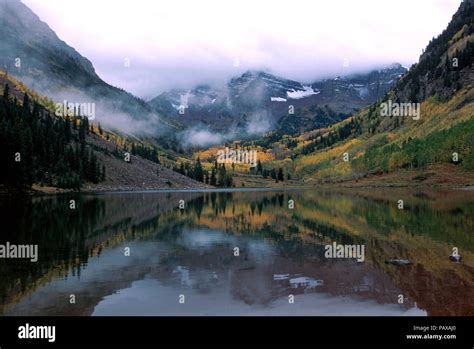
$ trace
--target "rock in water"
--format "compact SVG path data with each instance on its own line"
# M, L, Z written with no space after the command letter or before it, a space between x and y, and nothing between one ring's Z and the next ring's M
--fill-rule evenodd
M450 255L449 258L450 261L458 263L461 262L462 258L460 255Z
M386 264L399 265L409 265L413 263L410 260L406 259L390 259L385 261Z

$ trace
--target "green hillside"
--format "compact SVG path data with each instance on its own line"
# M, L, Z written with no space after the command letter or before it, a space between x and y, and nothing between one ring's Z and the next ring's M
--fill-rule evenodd
M400 180L396 184L406 184L414 178L416 183L421 183L435 172L442 171L445 175L425 183L436 184L446 181L453 185L472 184L474 165L474 72L473 68L474 54L474 2L470 0L462 3L446 29L429 43L418 61L400 80L392 91L371 106L341 122L324 129L317 129L295 136L271 133L259 141L245 142L243 146L263 147L264 158L262 162L264 168L281 168L293 178L303 178L305 183L336 183L366 179L377 180L391 174L399 174ZM409 104L415 106L419 103L419 118L402 111L384 115L382 108L397 103L402 107Z

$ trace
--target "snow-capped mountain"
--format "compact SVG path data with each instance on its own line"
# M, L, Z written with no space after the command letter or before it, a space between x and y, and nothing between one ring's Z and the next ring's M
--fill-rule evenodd
M196 109L205 108L214 110L219 110L223 107L228 107L229 111L234 110L251 111L262 107L266 107L272 102L286 102L289 100L296 100L320 93L320 90L315 90L309 85L305 86L298 82L277 77L271 74L260 71L248 71L239 77L233 79L225 86L216 89L206 85L201 85L189 90L175 89L165 92L150 101L151 106L177 111L186 114L187 109Z
M342 96L346 98L363 101L373 102L385 94L398 80L408 69L397 63L395 63L383 69L372 71L366 74L358 74L345 77L337 77L333 79L328 79L313 83L311 87L324 91L325 98L329 100L332 99L336 100Z
M308 128L324 126L341 120L375 101L386 93L407 70L399 64L394 64L384 69L372 71L368 73L323 80L307 84L275 76L267 72L251 70L238 77L232 78L226 85L219 87L214 87L202 85L189 90L183 90L177 89L165 92L148 102L152 107L166 115L180 118L183 123L189 127L200 125L209 127L216 130L226 130L232 127L246 128L247 123L256 118L261 121L264 119L269 129L279 128L283 118L288 126L287 118L290 105L294 110L294 120L298 127ZM302 123L298 118L312 121ZM321 112L320 108L325 108L325 112Z
M284 79L262 71L248 71L240 77L232 79L227 86L230 92L232 98L235 104L243 103L244 104L254 103L263 104L274 101L288 101L288 99L299 99L319 93L319 91L313 91L312 86L303 86L300 82Z
M196 107L205 107L213 104L219 96L217 91L212 90L209 86L203 85L190 90L175 89L165 92L150 102L150 104L164 108L170 108L178 111L187 109L191 106Z

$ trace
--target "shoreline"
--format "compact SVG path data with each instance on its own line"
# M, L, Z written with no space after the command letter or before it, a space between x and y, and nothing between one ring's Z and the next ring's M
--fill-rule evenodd
M293 191L313 189L319 190L320 189L338 190L345 189L349 190L356 189L429 189L474 191L474 184L469 183L465 184L442 183L434 184L405 184L399 183L395 184L379 183L369 183L365 184L355 183L352 182L316 184L304 184L297 186L293 185L289 186L273 186L221 188L212 188L208 187L196 188L177 188L173 189L167 188L140 188L122 189L124 188L91 190L91 189L77 191L52 187L47 187L43 190L36 188L30 188L26 190L18 190L10 191L3 188L0 191L0 197L16 196L36 197L75 194L90 195L123 194L165 193L186 192L184 193L202 192L254 192L277 191Z

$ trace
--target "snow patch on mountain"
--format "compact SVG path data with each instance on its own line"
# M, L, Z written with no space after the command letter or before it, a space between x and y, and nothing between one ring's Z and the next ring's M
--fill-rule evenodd
M287 93L287 97L293 99L300 99L308 97L312 95L316 95L320 93L320 91L319 90L315 90L310 86L303 86L303 90L296 90L292 89L292 91L288 91Z

